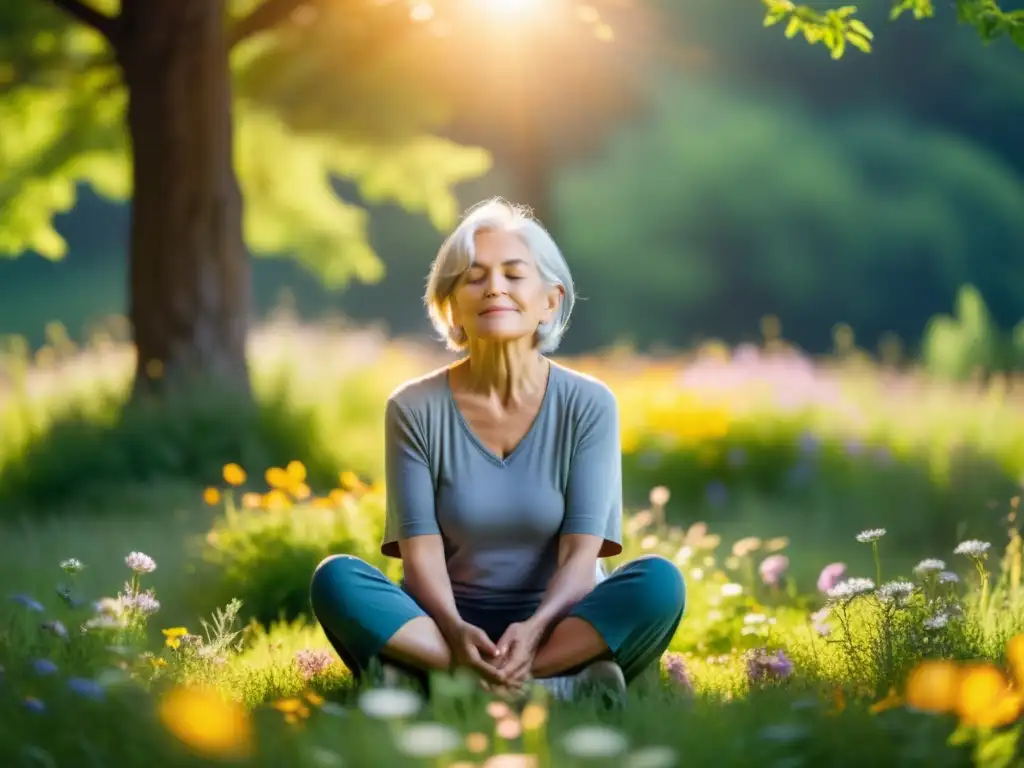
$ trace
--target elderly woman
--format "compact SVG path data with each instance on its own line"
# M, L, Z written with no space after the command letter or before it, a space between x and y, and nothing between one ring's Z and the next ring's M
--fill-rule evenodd
M597 380L552 362L546 355L556 349L568 323L575 299L571 276L557 245L529 212L497 199L472 208L440 249L430 273L425 299L432 321L452 350L466 353L458 362L400 386L388 399L385 417L387 518L381 553L402 559L404 578L400 588L363 560L347 555L331 556L318 566L311 581L312 609L338 653L358 678L374 664L421 673L461 666L474 669L486 683L517 691L534 679L559 699L599 692L621 702L627 683L660 658L680 622L686 598L680 571L665 558L649 556L625 564L601 580L599 558L621 553L622 478L617 405L611 390Z

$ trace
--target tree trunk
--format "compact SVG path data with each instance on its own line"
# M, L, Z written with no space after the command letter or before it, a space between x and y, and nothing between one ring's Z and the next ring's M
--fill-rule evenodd
M134 396L188 392L200 384L230 390L248 400L251 394L245 351L251 285L250 266L243 242L241 197L234 171L232 105L224 0L123 0L118 55L128 92L128 127L134 159L129 265L129 311L137 352Z

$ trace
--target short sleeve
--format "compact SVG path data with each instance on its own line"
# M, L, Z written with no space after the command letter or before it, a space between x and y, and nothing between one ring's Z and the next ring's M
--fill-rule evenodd
M591 399L581 411L576 429L565 495L565 513L560 534L589 534L604 538L599 557L609 557L622 552L622 464L618 409L614 395L603 387L599 394Z
M400 559L399 540L422 535L439 534L440 530L436 517L433 483L425 436L411 415L394 400L388 400L385 412L385 464L386 518L381 554Z

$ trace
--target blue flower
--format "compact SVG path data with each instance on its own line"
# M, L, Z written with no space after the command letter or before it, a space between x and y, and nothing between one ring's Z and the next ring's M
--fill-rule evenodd
M45 610L43 605L29 596L24 594L16 594L11 596L11 600L19 603L31 611L42 612Z
M26 697L22 702L24 707L28 710L35 713L41 713L45 712L46 708L43 702L34 697Z
M77 695L97 701L102 700L105 694L104 688L95 681L83 678L69 678L67 684L68 688Z
M37 659L32 662L32 668L37 675L43 676L52 674L57 671L57 665L49 659Z

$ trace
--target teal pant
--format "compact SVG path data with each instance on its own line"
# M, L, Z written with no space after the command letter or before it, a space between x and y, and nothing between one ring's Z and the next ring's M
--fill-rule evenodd
M666 558L651 555L624 563L565 614L586 620L601 635L628 682L661 657L677 628L685 609L685 585L679 569ZM370 669L391 637L409 620L428 615L415 600L376 568L355 556L335 555L318 564L311 581L311 601L314 614L341 658L357 678ZM527 619L535 607L518 611L497 611L465 610L460 605L460 613L465 620L481 627L495 643L509 624Z

